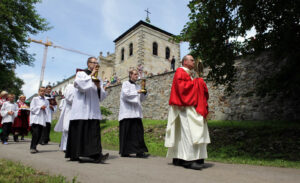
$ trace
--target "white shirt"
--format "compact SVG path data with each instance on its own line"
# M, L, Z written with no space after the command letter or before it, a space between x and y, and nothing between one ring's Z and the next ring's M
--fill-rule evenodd
M54 131L60 132L67 131L68 131L69 128L70 116L71 118L70 114L72 106L72 104L74 96L74 91L75 89L73 85L72 84L68 84L65 90L65 98L61 100L61 102L59 108L61 111L60 117L57 124L56 125L54 129Z
M105 99L105 98L107 94L103 88L103 83L100 79L100 100L99 100L97 88L96 86L92 80L90 75L88 75L83 71L79 71L76 75L74 82L74 86L75 88L74 93L74 97L72 105L71 115L70 120L76 120L81 119L85 120L92 119L96 119L100 120L102 119L99 102Z
M120 107L119 116L118 120L121 121L122 119L129 118L143 118L141 102L145 100L146 96L147 95L138 93L138 89L139 91L141 88L139 85L128 82L130 81L125 81L122 85L122 87L120 97Z
M38 96L33 98L30 104L30 127L33 124L38 124L44 126L46 126L47 116L47 107L49 107L49 101L44 97ZM43 111L41 108L44 104L46 107L45 111L44 109Z
M17 118L19 107L18 109L18 105L16 103L12 103L8 101L4 102L1 109L2 123L3 125L3 123L7 123L11 122L11 124L14 120L16 116ZM14 113L13 115L9 115L8 113L9 111L13 111Z
M5 99L0 98L0 110L2 106L7 100Z
M57 105L51 106L53 107L53 111L50 107L50 103L49 102L49 106L46 108L48 116L47 114L47 120L46 121L47 123L51 123L52 122L52 118L54 111L55 113L57 109ZM51 96L51 97L46 96L45 97L48 101L48 99L52 99L55 97Z

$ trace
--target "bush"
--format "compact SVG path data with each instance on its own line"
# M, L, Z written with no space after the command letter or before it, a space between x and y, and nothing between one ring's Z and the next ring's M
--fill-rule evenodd
M112 112L108 109L102 106L100 106L101 114L105 116L108 116L112 114Z

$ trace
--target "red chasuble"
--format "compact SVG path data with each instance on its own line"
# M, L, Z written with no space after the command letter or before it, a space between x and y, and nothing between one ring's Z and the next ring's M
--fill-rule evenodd
M208 90L206 84L202 78L197 78L193 80L191 78L189 74L182 68L178 68L175 73L173 80L171 91L170 99L169 101L169 105L182 106L194 106L197 112L197 113L201 114L204 118L206 118L208 113L208 105L207 101L209 97Z

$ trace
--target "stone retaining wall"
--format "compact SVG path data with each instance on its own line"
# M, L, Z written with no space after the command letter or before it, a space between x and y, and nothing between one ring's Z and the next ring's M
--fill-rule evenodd
M258 58L245 60L245 59L236 60L235 65L237 71L236 80L234 84L234 91L230 94L226 94L224 86L214 86L212 82L206 80L210 96L209 101L209 119L216 120L291 120L300 119L300 110L298 108L300 102L299 99L289 100L283 100L285 96L274 98L270 96L267 96L263 98L256 96L255 89L258 79L274 71L274 67L267 62L266 61L266 57L263 56ZM147 79L148 98L142 103L144 118L155 119L167 119L168 111L168 103L174 72L170 72L163 74L154 76ZM108 90L108 97L100 104L114 113L107 118L117 120L119 111L119 100L121 85L109 87Z

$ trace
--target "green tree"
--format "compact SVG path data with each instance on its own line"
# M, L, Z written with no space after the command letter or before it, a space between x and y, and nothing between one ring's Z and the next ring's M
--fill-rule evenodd
M34 59L33 55L29 54L26 49L29 47L28 38L29 34L36 34L43 31L50 29L45 19L40 17L35 8L35 4L40 3L40 0L1 0L0 3L0 65L1 73L0 78L1 84L0 90L10 90L10 86L11 87L18 85L19 90L16 94L21 92L21 88L23 84L20 79L16 77L11 66L12 65L16 66L19 65L32 65Z
M0 64L0 76L1 80L0 85L0 90L5 90L9 92L9 93L13 93L17 96L18 96L23 93L22 92L20 87L24 84L23 80L19 79L21 78L16 77L15 72L14 74L13 67L15 67L11 64L7 64L5 65L1 63Z
M231 88L235 76L234 60L237 56L258 55L266 51L270 53L271 57L270 62L277 64L281 61L285 60L285 64L279 72L275 73L270 77L260 81L257 88L258 94L262 95L283 92L287 94L295 94L300 92L299 57L300 59L300 1L294 0L213 0L191 0L188 5L190 9L189 20L186 24L181 33L176 39L182 41L188 41L190 44L191 54L202 59L205 66L212 68L207 76L218 84L225 84ZM247 39L243 42L233 41L229 42L229 38L245 37L247 31L251 30L251 28L255 28L256 32L255 37Z

